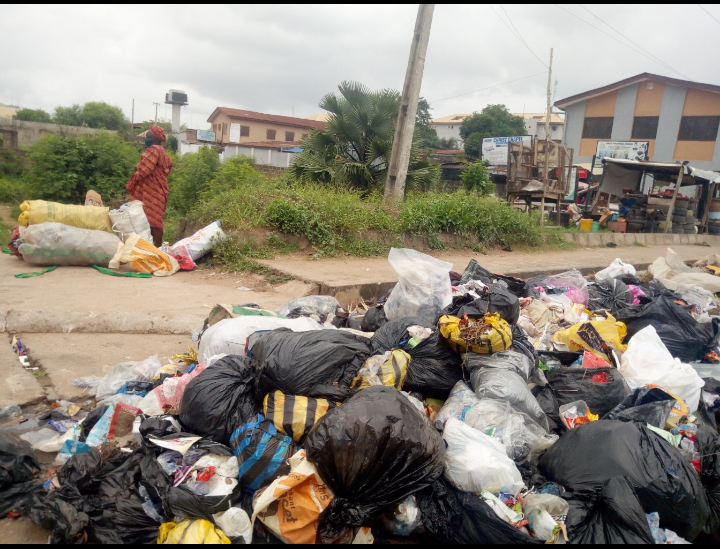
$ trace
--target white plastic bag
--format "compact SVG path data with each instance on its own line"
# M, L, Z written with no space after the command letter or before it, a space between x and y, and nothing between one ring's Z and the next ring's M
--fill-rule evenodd
M620 258L616 258L608 267L596 273L595 278L596 281L603 281L625 275L629 275L636 276L636 269L632 265L624 263Z
M97 387L96 396L97 401L116 394L119 389L128 381L143 381L147 382L152 381L158 369L163 366L157 356L152 356L140 362L123 362L118 364L103 377Z
M111 222L113 231L118 237L124 241L133 233L135 233L145 240L152 242L153 240L149 223L141 201L136 200L124 204L117 209L108 211Z
M203 362L214 355L224 353L230 355L244 355L247 337L258 331L269 331L279 328L287 328L295 332L300 332L324 329L322 325L313 319L305 317L294 319L282 319L274 317L256 316L244 316L235 318L222 320L209 328L203 333L199 344L198 359Z
M32 265L47 266L55 265L62 266L89 266L96 265L107 267L112 258L123 244L114 234L103 231L84 229L59 223L46 222L26 227L20 227L20 236L22 243L19 250L26 262Z
M409 316L418 316L434 320L444 308L452 302L452 292L449 274L453 264L436 259L413 249L402 249L392 248L389 254L388 260L400 279L393 289L383 309L388 320Z
M507 457L505 447L494 439L485 435L459 420L452 418L446 422L443 437L447 444L444 475L458 489L472 493L479 493L485 490L493 494L506 493L517 495L524 486L521 475L514 462Z
M228 238L222 230L219 221L216 221L198 231L191 236L180 240L170 247L170 253L182 253L182 248L185 248L193 261L197 261L213 248L216 243Z
M216 524L228 538L243 538L245 544L251 544L253 529L250 519L245 511L238 507L232 507L226 511L213 515Z
M461 419L467 411L480 401L479 399L465 381L462 380L457 382L451 391L449 396L442 407L435 420L435 427L441 431L449 418Z
M701 269L688 267L677 253L673 249L668 248L665 258L659 257L648 267L648 271L666 287L672 291L685 287L699 286L713 293L720 292L720 277L705 272Z
M684 399L691 413L697 410L701 392L704 382L692 367L673 357L663 343L653 326L649 325L638 332L630 339L627 351L623 354L619 371L629 386L633 389L648 384L653 384L661 387L679 397Z

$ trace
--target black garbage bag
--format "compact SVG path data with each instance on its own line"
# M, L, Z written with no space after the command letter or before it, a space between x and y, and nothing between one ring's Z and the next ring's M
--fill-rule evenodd
M375 332L388 322L387 318L384 311L384 305L379 305L370 308L365 314L362 320L361 327L362 331L369 332Z
M696 414L702 421L701 423L711 428L713 431L718 432L718 427L720 424L720 407L712 406L710 410L705 406L703 397L699 402L698 413ZM720 381L713 378L702 378L705 384L701 391L714 395L712 394L720 395Z
M81 543L85 540L83 533L90 523L89 513L95 511L91 503L84 498L74 486L68 485L49 492L43 491L35 493L28 505L27 517L34 524L51 531L50 538L50 544L60 544Z
M646 424L650 424L661 429L665 429L665 425L676 402L676 399L661 389L644 386L638 388L602 418L604 420L637 421Z
M110 406L104 405L105 406L100 406L89 412L83 421L81 425L82 430L79 438L81 442L85 442L89 434L96 423L100 420Z
M603 487L613 478L626 478L630 483L645 513L658 512L660 517L660 526L671 530L691 542L705 528L710 517L710 509L705 491L695 470L680 452L661 437L640 423L612 421L592 422L569 431L547 450L538 465L540 473L551 481L556 482L575 494L592 494L595 500L602 496ZM587 495L584 501L591 501Z
M252 493L270 484L278 477L290 473L289 458L297 452L298 448L291 437L278 431L274 424L270 421L265 419L262 414L258 414L247 423L239 426L231 436L230 443L240 466L239 481L246 491Z
M525 355L529 358L533 366L533 369L537 369L539 365L539 356L537 351L529 339L524 329L519 326L515 325L512 328L512 338L513 342L512 349Z
M574 544L655 544L654 539L650 530L645 512L629 479L625 477L613 477L601 487L599 493L575 493L572 497L566 498L569 504L569 509L566 521L569 540Z
M580 400L584 400L592 413L602 416L608 413L625 399L631 392L619 371L612 367L587 368L577 367L563 367L545 372L546 379L556 395L558 402L561 406Z
M257 414L259 410L257 395L258 376L254 373L250 359L236 355L230 355L221 359L194 378L187 386L179 406L180 413L179 420L188 432L207 437L219 443L226 444L235 428Z
M150 436L157 438L161 438L180 433L182 429L178 428L177 422L174 416L154 416L143 419L140 427L140 433L143 438L144 439Z
M453 297L452 302L442 311L440 316L445 315L455 316L461 318L465 314L471 318L479 318L484 316L488 312L493 313L497 313L505 320L512 325L516 324L519 318L520 310L519 300L516 296L499 283L494 283L489 286L488 293L476 299L469 294Z
M543 542L530 537L499 518L495 512L478 496L460 491L441 478L428 487L415 494L425 535L421 541L443 544L539 544Z
M519 297L525 297L526 285L525 281L513 277L492 273L481 267L475 259L471 259L461 277L460 284L465 284L473 280L478 280L489 286L495 282L500 281L505 285L510 292Z
M407 329L412 326L420 326L428 328L434 328L434 325L421 317L414 316L412 317L402 317L388 321L376 331L370 339L372 344L373 354L381 354L396 349L404 349L406 344L411 337Z
M626 342L647 325L652 325L670 353L684 362L690 362L702 359L707 352L713 347L718 335L719 328L717 320L707 323L698 323L691 314L666 296L660 296L650 303L625 308L618 313L616 319L626 324L628 332Z
M628 286L621 281L616 279L611 279L606 281L598 281L594 283L588 284L588 290L589 298L588 309L593 312L597 311L606 310L615 315L621 310L633 305L634 297Z
M340 406L329 411L308 435L305 445L308 458L317 468L320 475L336 496L321 514L317 537L318 542L326 543L343 538L347 526L359 526L383 509L396 504L412 493L431 485L442 474L444 465L445 442L424 415L419 412L409 400L394 388L382 386L373 386L362 390Z
M252 356L261 369L260 394L263 396L275 390L288 394L343 401L352 394L349 385L365 361L372 353L372 344L368 338L344 331L334 330L322 330L296 333L285 329L278 329L261 336L253 345L251 349ZM235 422L233 429L245 421Z
M0 519L11 512L16 512L24 515L33 497L37 493L44 493L43 480L29 480L29 481L17 483L7 486L0 491Z
M519 375L527 382L532 376L534 372L534 367L526 355L513 351L502 351L492 354L486 354L468 353L464 355L464 366L467 371L471 372L478 368L492 368L510 371L514 372Z
M710 534L717 534L720 527L720 435L704 426L700 426L698 430L697 440L699 452L701 457L700 479L705 489L710 508L711 515L709 520L705 529L705 533Z
M29 481L40 469L36 456L29 443L11 434L0 431L0 499L2 491L13 484Z

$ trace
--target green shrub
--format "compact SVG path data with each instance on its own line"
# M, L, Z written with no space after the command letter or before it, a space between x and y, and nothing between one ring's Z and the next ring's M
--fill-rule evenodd
M19 204L27 198L27 189L25 184L22 180L15 178L10 178L0 177L0 203L9 204Z
M215 176L218 171L220 164L217 150L210 147L202 147L198 152L186 154L174 161L174 164L169 176L169 183L170 193L168 199L168 208L180 214L186 214L195 204L198 200L202 191Z
M477 191L480 195L485 196L490 194L494 191L495 187L490 180L488 167L483 162L473 162L466 165L460 176L460 180L467 191Z
M26 176L29 196L34 199L42 199L67 203L83 203L87 191L91 189L97 191L106 202L126 194L125 186L133 173L140 156L137 146L124 140L121 136L102 132L97 134L78 137L72 137L62 134L47 135L35 143L30 150L30 167Z

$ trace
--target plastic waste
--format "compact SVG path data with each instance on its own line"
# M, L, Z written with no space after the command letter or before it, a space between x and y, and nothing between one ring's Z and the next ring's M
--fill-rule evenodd
M192 259L195 262L201 258L214 247L215 244L227 238L227 235L222 231L220 222L216 221L199 230L191 236L178 241L170 247L170 253L179 253L181 248L185 248Z
M246 544L252 543L252 539L253 529L252 524L248 515L244 510L238 507L232 507L226 511L214 515L213 518L215 523L230 540L241 540Z
M323 323L327 320L328 316L333 315L340 306L336 298L332 296L323 296L313 295L295 299L277 308L275 312L288 318L295 318L314 315Z
M615 315L621 310L634 304L635 297L631 289L620 280L612 279L605 281L600 281L588 285L589 300L588 307L589 311L599 311L606 310Z
M33 477L40 471L40 465L29 443L7 433L0 431L0 517L4 516L11 511L25 506L30 495L40 488L37 481L33 481Z
M447 445L445 460L445 478L460 490L472 493L479 493L485 490L495 495L501 492L517 495L524 486L521 475L515 464L507 455L505 448L501 443L466 424L451 417L444 426L443 437Z
M476 319L462 319L452 316L441 316L438 322L440 332L452 349L459 353L471 352L483 354L492 354L509 348L512 344L512 327L495 312Z
M691 366L683 363L673 357L663 343L651 324L634 335L630 340L627 351L622 357L619 371L630 386L634 388L651 383L662 387L685 400L691 413L697 410L701 392L704 382Z
M24 227L50 222L85 229L101 231L112 233L108 207L84 206L58 203L39 200L29 200L20 204L21 213L18 219L19 224Z
M625 352L626 346L622 343L628 331L624 323L616 320L612 315L608 314L606 319L582 322L555 333L552 339L556 344L562 344L568 348L564 350L574 351L585 350L612 364L612 350L616 349Z
M328 506L333 497L332 493L321 479L315 466L307 460L305 450L300 450L290 458L290 474L277 479L254 500L252 520L259 520L276 536L285 543L294 544L315 543L320 515Z
M659 513L663 525L689 540L693 540L705 528L710 515L710 509L706 495L696 471L680 452L642 424L613 421L596 421L569 431L544 454L539 463L539 470L547 479L560 484L577 495L578 507L572 507L568 517L568 531L572 532L571 541L575 543L593 540L597 542L628 539L647 539L648 530L643 509L653 509ZM598 441L613 441L613 444L598 444Z
M267 394L263 401L263 414L267 420L272 422L279 432L291 436L296 443L302 444L307 434L319 419L338 404L326 399L317 399L309 397L286 395L279 391L275 391Z
M587 306L589 297L587 287L587 282L580 272L576 269L572 269L559 274L547 276L543 281L543 286L549 289L555 289L566 295L574 303L578 303Z
M471 372L478 368L491 368L513 372L521 376L526 382L530 380L534 372L534 364L532 364L526 355L513 351L501 351L490 355L484 355L473 353L466 354L464 358L464 366L467 371Z
M382 525L385 530L394 535L401 536L409 536L422 525L422 518L414 495L410 495L400 503L391 511L381 515L380 520Z
M279 390L286 394L325 398L335 401L344 401L351 393L350 384L365 361L371 355L372 347L369 339L344 331L327 330L295 333L286 329L280 329L263 335L251 346L252 358L261 369L260 392L266 394L274 390Z
M309 461L313 463L335 497L320 517L317 542L345 539L350 535L348 527L359 526L380 510L394 506L412 493L432 484L442 473L445 450L443 440L426 418L396 389L383 386L373 386L362 390L338 407L331 410L318 422L306 439L305 447Z
M125 241L111 260L107 266L111 269L120 269L122 265L128 265L133 271L143 273L151 273L155 276L161 277L170 276L176 273L180 267L177 260L171 255L166 254L156 247L150 242L143 239L138 235L133 233L125 239Z
M114 234L102 231L79 228L59 223L43 223L27 227L21 227L20 232L22 243L19 248L24 260L30 265L47 266L89 266L94 265L107 266L112 258L117 252L122 243Z
M133 233L137 234L141 238L149 242L153 241L149 223L141 201L130 201L113 210L108 211L113 231L123 241Z
M676 403L676 399L664 390L656 387L643 386L636 389L620 403L603 417L604 420L635 421L648 424L663 429L666 425Z
M489 286L487 294L476 298L477 292L470 292L464 295L453 297L452 303L442 311L442 315L454 316L462 318L465 313L472 318L478 318L482 317L487 313L498 313L503 320L507 321L510 325L517 323L520 313L520 307L518 298L504 287L503 285L496 283Z
M179 419L188 432L202 435L221 443L226 443L237 427L247 422L260 411L256 401L257 385L258 381L248 358L241 356L227 356L217 361L198 375L187 384L179 404Z
M596 281L606 281L624 276L635 276L637 273L633 265L624 263L620 258L616 258L608 267L596 273L595 278Z
M368 332L375 332L389 321L387 318L384 311L384 305L378 305L370 308L365 314L362 320L361 327L362 330Z
M22 416L22 410L18 405L10 405L0 406L0 420L4 422L8 420L11 420Z
M165 523L160 526L158 535L157 544L231 544L231 542L223 532L211 522L206 520L193 520L185 519L178 523L172 522Z
M569 504L563 499L557 496L546 494L541 494L531 493L524 497L523 509L525 516L529 522L529 526L534 533L535 537L544 541L550 539L554 534L559 522L564 522L569 510Z
M215 355L223 353L229 355L244 355L248 336L256 332L269 331L281 328L286 328L296 332L323 330L323 325L310 318L287 319L262 316L242 316L235 318L222 320L208 328L202 335L199 346L198 358L201 362Z
M459 419L464 419L464 414L480 401L480 400L469 385L463 380L456 383L437 416L434 423L436 428L441 431L448 419L452 418Z
M127 381L152 381L156 372L162 365L157 356L152 356L140 362L123 362L118 364L105 375L100 381L97 386L96 397L99 400L116 394Z
M398 284L394 287L384 307L386 317L390 320L408 316L419 316L433 322L443 309L452 302L452 293L449 276L452 264L439 260L415 250L402 248L392 248L387 259L399 277Z
M545 376L557 399L559 405L566 405L580 400L584 401L591 412L602 417L623 401L632 392L618 370L612 367L586 368L577 367L558 368L545 372Z
M410 355L401 350L395 350L389 351L381 355L376 355L367 359L350 385L354 389L359 389L375 385L384 385L394 387L400 391L406 379L408 367L411 361Z

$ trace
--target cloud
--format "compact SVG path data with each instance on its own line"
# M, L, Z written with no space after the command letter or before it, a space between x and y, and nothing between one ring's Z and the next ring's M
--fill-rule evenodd
M323 94L334 91L342 80L357 80L373 88L402 88L417 9L416 5L246 5L221 6L197 5L187 6L4 6L0 29L5 44L16 44L3 59L0 75L0 101L49 110L59 106L99 99L119 106L129 115L135 98L135 121L154 118L154 102L160 102L159 116L170 116L163 97L169 88L186 90L190 103L181 116L192 127L206 127L207 116L219 105L286 115L308 116L319 111L317 104ZM504 103L513 111L537 112L545 109L549 49L554 47L553 80L557 80L557 99L647 71L681 78L672 68L697 81L720 84L720 72L714 41L720 25L695 5L626 5L609 9L607 5L574 5L472 5L436 5L421 94L432 102L434 117L479 110L489 103ZM710 5L707 9L720 18L720 9Z

